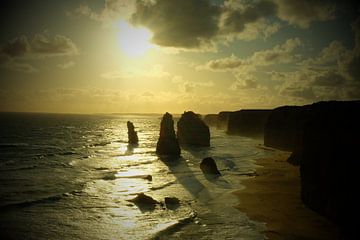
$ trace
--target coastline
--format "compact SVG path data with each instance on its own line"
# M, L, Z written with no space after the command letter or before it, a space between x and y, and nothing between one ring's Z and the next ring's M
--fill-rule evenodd
M285 161L291 153L275 150L273 158L259 159L256 160L259 166L256 170L257 176L241 180L245 187L245 189L232 192L239 198L239 204L234 207L247 215L251 219L256 221L265 222L267 229L264 233L269 239L291 239L295 240L316 239L323 240L339 239L339 230L337 226L322 216L304 206L301 201L300 194L300 174L298 166L293 166Z

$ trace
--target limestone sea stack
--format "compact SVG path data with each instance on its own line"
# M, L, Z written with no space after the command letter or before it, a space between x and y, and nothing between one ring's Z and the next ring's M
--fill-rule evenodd
M176 137L174 127L174 122L172 116L172 115L167 112L163 115L163 117L161 121L160 132L160 136L158 140L156 149L156 153L160 155L168 155L179 156L181 152L179 145L178 139Z
M138 143L138 139L137 132L133 129L135 128L132 122L128 121L127 123L128 135L128 143L132 144L136 144Z
M184 145L200 147L205 147L210 146L210 133L209 128L199 116L192 111L188 111L183 113L181 117L177 123L177 136L180 144Z

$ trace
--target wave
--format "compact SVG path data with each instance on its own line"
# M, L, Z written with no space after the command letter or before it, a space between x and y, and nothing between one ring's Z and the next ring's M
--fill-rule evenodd
M151 190L155 190L153 191L163 189L177 182L175 181L171 181L169 182L168 182L162 185L158 186L154 186L149 188Z
M0 148L10 148L25 147L30 145L27 143L0 143Z
M2 211L6 211L11 210L15 208L24 208L39 204L54 203L70 195L74 192L77 192L75 191L71 192L68 192L55 195L48 196L41 198L37 199L33 199L19 202L11 203L0 206L0 210Z
M192 213L185 217L181 219L172 221L165 223L159 224L155 229L156 232L152 234L152 235L149 239L153 240L158 239L166 239L166 235L167 236L172 233L177 231L182 227L187 224L188 224L194 220L196 218L197 214L196 212L192 212Z

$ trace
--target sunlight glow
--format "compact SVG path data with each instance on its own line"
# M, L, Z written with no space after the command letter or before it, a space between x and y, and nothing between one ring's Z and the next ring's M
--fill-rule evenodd
M144 28L135 28L125 21L121 20L119 26L120 26L119 37L119 41L121 50L129 57L138 57L144 54L150 49L154 47L150 42L150 40L152 36L152 34L148 29Z

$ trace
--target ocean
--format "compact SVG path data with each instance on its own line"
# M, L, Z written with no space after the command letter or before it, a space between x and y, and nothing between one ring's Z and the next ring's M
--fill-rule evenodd
M0 239L173 239L264 239L265 224L253 221L244 214L233 207L239 201L231 192L244 188L241 181L256 171L255 159L270 156L271 152L261 148L262 141L245 137L228 135L222 130L211 128L211 147L201 148L183 148L181 158L165 162L156 155L155 150L159 134L161 115L133 114L90 115L25 113L0 113ZM160 204L153 210L141 209L130 201L140 193L144 193L160 202L166 197L177 197L180 201L179 208L169 209ZM217 179L209 179L204 176L199 167L201 160L209 155L215 159L222 176ZM132 121L138 132L139 142L138 146L132 146L127 143L127 121Z

